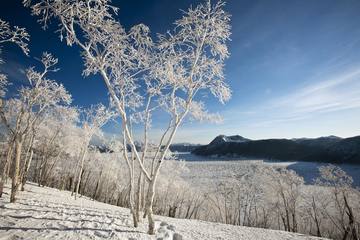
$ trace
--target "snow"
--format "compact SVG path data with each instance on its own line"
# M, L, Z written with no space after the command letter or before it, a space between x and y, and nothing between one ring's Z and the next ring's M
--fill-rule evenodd
M233 139L230 137L225 136L222 138L224 142L234 142L239 143L246 142L249 140L243 139Z
M295 239L319 239L319 238L307 236L301 234L256 228L244 227L194 220L177 219L159 216L155 216L156 226L157 231L155 236L151 236L146 233L147 226L146 222L141 223L139 228L133 229L129 209L122 208L94 201L84 197L74 200L69 192L45 187L39 187L32 183L27 183L25 192L20 192L17 203L9 203L9 185L5 186L5 194L0 200L0 240L11 239L126 239L131 240L140 239L155 239L159 240L182 239L196 239L201 240L205 239L248 240L258 240L265 239L270 240Z
M190 171L183 173L184 179L191 180L195 185L199 185L199 183L204 182L207 188L207 182L221 180L221 177L224 178L232 177L234 173L239 174L246 172L249 166L263 165L268 166L283 167L294 171L299 175L303 177L307 185L311 185L314 184L314 179L320 177L319 171L319 167L328 165L328 163L314 162L281 161L261 159L254 159L244 158L237 156L230 157L228 156L200 156L189 153L181 153L176 153L178 159L186 160L186 166ZM341 167L346 173L352 177L354 181L353 184L354 187L360 187L360 165L348 164L332 164Z

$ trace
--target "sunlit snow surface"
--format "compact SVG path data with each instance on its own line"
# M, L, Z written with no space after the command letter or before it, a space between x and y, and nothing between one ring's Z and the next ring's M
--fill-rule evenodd
M146 234L146 222L141 223L140 227L134 229L131 225L131 218L128 209L118 207L90 200L84 197L74 200L71 196L69 192L43 187L38 187L30 182L26 187L25 192L20 192L17 203L9 203L9 185L6 186L4 197L0 199L0 239L109 239L160 239L164 240L169 239L187 239L208 240L212 239L235 240L259 240L306 239L318 239L316 238L294 233L254 228L236 226L193 220L174 219L165 217L155 216L157 232L155 236L150 236Z

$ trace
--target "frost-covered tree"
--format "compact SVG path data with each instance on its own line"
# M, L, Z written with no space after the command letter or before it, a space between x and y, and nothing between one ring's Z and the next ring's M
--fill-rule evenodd
M72 118L65 119L60 116L55 118L50 126L51 130L44 123L44 135L39 139L38 148L40 155L33 167L33 181L37 181L43 185L49 186L53 185L63 190L65 189L71 191L73 189L76 176L75 175L77 170L75 165L78 163L83 141L83 131L79 122L79 112L77 108L73 107L76 115ZM56 134L57 136L52 142L52 144L49 144ZM44 171L40 171L42 164L44 167ZM49 179L53 179L54 183L49 182ZM44 172L43 177L41 177L40 172ZM45 169L50 169L53 168L52 172ZM51 157L47 161L47 156ZM61 127L57 126L59 122ZM56 167L52 167L55 163Z
M75 188L75 200L79 191L81 179L82 174L84 166L84 162L87 154L91 139L96 135L101 135L101 129L114 115L113 111L108 110L108 108L101 104L99 104L83 110L82 129L82 143L80 147L80 152L79 157L76 168L77 174L77 180Z
M145 212L148 217L149 227L149 233L154 235L153 205L156 183L164 160L179 127L188 115L195 120L219 119L218 115L210 114L206 111L204 102L194 100L196 96L203 96L200 94L209 91L224 104L231 96L230 89L224 81L223 69L225 60L229 55L226 43L229 39L230 33L230 17L223 9L224 3L220 1L213 5L208 1L184 12L184 16L175 22L175 29L164 35L159 35L159 40L155 43L149 38L149 28L142 24L137 25L126 31L112 16L117 13L117 8L110 5L108 0L41 0L36 2L24 1L24 5L31 6L33 14L40 16L40 21L45 28L51 18L55 18L60 22L59 29L61 40L65 39L68 46L76 45L81 48L85 66L84 75L100 74L108 90L112 103L116 108L121 120L123 144L131 147L131 152L148 184ZM155 153L151 154L147 151L148 133L154 110L161 109L169 113L169 121L159 142ZM144 146L141 154L137 151L134 137L131 132L131 115L138 119L144 128L143 142ZM145 161L151 160L150 167L146 168Z
M326 210L326 214L331 220L333 224L336 228L341 235L335 237L343 239L350 239L355 240L359 239L360 235L358 227L359 210L359 204L358 200L360 195L357 189L352 188L353 179L343 171L340 167L332 165L327 165L319 168L320 176L316 181L318 185L323 186L329 187L331 189L331 193L330 197L331 201L332 209L326 208L322 206Z
M301 196L301 187L304 183L304 179L300 176L296 174L293 170L288 170L284 168L279 169L274 169L271 173L271 177L274 184L272 185L274 192L276 192L277 201L275 202L275 206L278 210L278 212L281 218L285 231L298 232L298 215L297 217L299 203Z
M194 100L195 97L205 91L209 91L223 103L229 99L231 95L229 88L224 82L223 69L223 63L229 54L227 49L226 42L229 38L230 34L229 16L223 9L224 4L221 1L212 6L209 1L194 8L187 9L182 18L176 21L174 30L166 35L160 35L158 45L159 59L152 69L152 73L155 79L166 86L167 91L160 92L159 100L163 109L168 112L170 116L168 126L161 138L158 148L157 154L153 157L154 167L150 170L151 175L145 210L148 216L149 226L149 232L154 234L154 223L152 217L152 207L155 191L156 180L165 157L179 127L189 113L192 118L197 120L212 119L218 120L218 115L209 114L205 109L205 104Z
M139 219L137 213L136 215L135 198L135 177L136 171L135 166L135 162L134 153L129 156L127 150L126 151L127 145L124 137L122 142L116 139L114 139L110 142L109 147L117 156L120 156L125 160L128 170L128 202L129 207L132 214L134 227L138 226Z
M19 46L26 55L28 55L29 51L28 47L29 35L25 29L26 28L21 28L17 26L11 27L9 23L0 19L0 43L1 45L5 43L14 43ZM7 77L4 73L0 73L0 102L6 91L6 87L8 84ZM3 59L0 56L0 64L4 63ZM0 55L1 53L1 47L0 49ZM0 104L2 103L1 101Z
M79 152L73 149L76 148L80 148L81 137L77 137L76 134L77 124L79 115L77 107L62 106L57 105L48 110L46 114L43 115L41 123L38 126L35 132L35 144L33 148L37 150L37 160L33 171L34 177L33 179L37 181L39 185L45 185L49 176L56 166L57 162L65 155L76 155L71 153L74 151ZM24 186L26 181L27 173L29 170L32 158L25 162L26 163L22 180Z
M303 213L305 215L305 219L309 221L305 226L301 226L305 229L306 228L310 229L309 232L311 235L315 235L319 237L325 236L330 237L331 234L326 233L330 230L331 231L333 230L331 224L328 220L327 213L327 209L330 207L331 199L328 198L328 193L329 189L322 187L316 186L309 191L304 193L304 197L303 201L304 203L302 207Z
M28 55L29 51L28 47L29 35L24 28L21 28L17 26L11 27L9 23L0 19L0 55L1 53L1 46L5 43L14 43L19 46L26 55ZM4 97L6 93L7 87L9 83L6 75L0 72L0 124L6 124L6 120L3 114L4 102ZM13 145L8 145L7 156L2 163L2 170L0 178L0 197L1 197L3 190L4 179L9 167L10 156L12 155L13 149ZM4 60L0 57L0 64L4 64Z
M71 96L62 85L57 83L53 80L47 79L45 75L49 72L59 70L55 68L55 66L58 60L48 53L44 53L41 58L41 62L44 68L42 72L38 72L32 67L26 70L26 74L29 84L30 85L21 87L19 91L19 97L5 102L5 106L1 110L1 114L3 117L4 126L5 126L10 135L10 140L14 142L15 148L15 156L13 164L12 183L12 188L10 201L14 203L20 182L20 165L24 142L27 136L32 132L34 128L39 122L48 109L59 104L70 104L71 100ZM10 147L13 143L9 143Z

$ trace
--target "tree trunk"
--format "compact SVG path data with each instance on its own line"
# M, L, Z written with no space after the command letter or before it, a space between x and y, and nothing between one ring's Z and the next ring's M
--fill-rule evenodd
M104 170L101 170L99 177L97 181L93 195L93 200L96 200L98 189L100 185L102 176L102 171Z
M7 177L8 168L9 168L12 157L13 151L13 143L11 140L11 142L8 149L7 154L3 168L3 170L0 177L0 197L2 197L5 181Z
M138 220L135 207L134 204L134 171L134 164L132 164L132 172L130 176L130 180L129 195L129 201L130 209L132 213L133 219L133 224L135 228L138 227ZM134 163L134 161L135 160L131 159L132 163Z
M148 232L151 236L155 234L155 224L153 218L153 209L152 211L155 193L155 189L157 178L159 174L160 169L166 154L172 142L178 128L181 122L185 115L185 114L179 119L175 120L175 125L172 132L171 133L163 150L162 154L157 163L157 165L151 178L149 182L148 191L147 197L145 214L147 215L148 219Z
M77 194L81 194L80 193L79 191L82 184L83 176L85 171L82 167L81 170L77 184L75 194L75 201L77 197Z
M136 196L136 206L135 213L138 220L140 221L141 217L140 219L140 213L142 202L142 172L140 171L138 179L138 182Z
M39 188L41 186L41 182L43 173L43 169L45 165L45 160L46 162L45 158L46 158L45 152L42 158L42 162L41 160L38 174L37 178L38 176L38 184Z
M82 184L81 182L80 193L81 195L85 195L85 191L87 186L87 184L90 178L91 172L90 170L86 176L85 181L84 180Z
M75 191L75 198L76 200L77 196L79 189L82 175L84 163L85 158L87 150L87 145L86 145L84 150L83 151L81 158L80 167L78 178L78 179Z
M153 203L155 192L155 182L156 178L153 177L149 184L147 196L146 205L146 209L145 209L147 217L148 217L148 234L153 235L155 234L155 223L153 217Z
M41 181L43 186L47 185L51 185L48 182L48 181L50 177L50 175L56 164L59 159L59 157L61 153L60 151L59 154L58 154L53 162L50 167L45 168L43 172L43 176ZM47 160L46 164L48 162Z
M21 187L21 191L24 191L24 185L26 184L27 178L28 173L30 166L33 156L33 148L30 153L30 155L26 162L23 174L21 177L21 183L22 181Z
M316 225L317 231L317 235L318 237L322 237L320 226L320 223L317 216L317 209L315 199L313 195L312 198L312 203L314 214L314 220Z
M13 172L12 181L12 186L11 191L10 202L13 203L16 201L16 195L18 190L19 182L19 177L20 165L22 146L22 139L20 138L21 139L16 138L15 141L16 154L15 159Z
M71 191L72 191L73 181L73 176L71 176L69 177L69 181L68 190Z
M343 195L345 206L347 209L347 213L349 221L349 231L351 228L352 240L359 240L359 237L357 232L356 225L355 217L353 213L353 211L349 203L347 198L344 193Z
M294 208L292 215L292 220L293 224L292 229L293 232L297 232L297 225L296 216L296 212Z

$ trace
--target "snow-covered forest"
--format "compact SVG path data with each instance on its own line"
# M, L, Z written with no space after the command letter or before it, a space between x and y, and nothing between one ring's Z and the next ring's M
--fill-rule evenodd
M39 62L25 70L26 82L10 91L12 80L4 74L0 75L1 157L0 170L0 197L14 204L24 194L31 199L31 192L23 192L31 187L39 196L49 190L40 191L32 185L55 188L64 192L56 196L66 196L80 202L84 198L130 209L129 220L134 229L147 227L148 235L154 235L162 228L156 224L154 214L175 218L194 219L243 226L278 230L336 239L359 239L360 229L360 192L352 184L352 179L341 168L332 165L320 167L320 176L314 185L305 185L304 179L293 171L281 167L249 164L229 176L210 183L192 179L191 175L184 175L189 169L185 162L169 150L179 128L186 121L202 121L218 122L222 120L219 114L209 112L202 98L211 93L219 102L225 104L233 94L225 81L224 70L225 60L229 57L228 44L231 35L230 16L224 9L225 2L219 1L205 1L182 12L182 17L175 21L172 29L154 39L146 25L141 23L126 30L116 18L118 11L109 0L25 0L23 4L46 31L50 24L57 26L58 44L65 44L76 52L80 49L83 62L83 76L97 75L107 88L109 100L105 103L100 102L88 108L78 107L72 104L73 95L56 79L49 78L49 73L67 70L57 68L58 58L44 49L42 56L36 56ZM21 48L25 57L32 54L28 44L31 40L31 32L0 19L0 45L14 44ZM166 116L166 122L159 140L151 136L152 120L160 112ZM104 133L103 128L110 121L115 122L121 130L112 137ZM134 134L134 128L141 129L141 136ZM1 59L1 64L6 64L6 59ZM36 203L33 199L28 205Z

